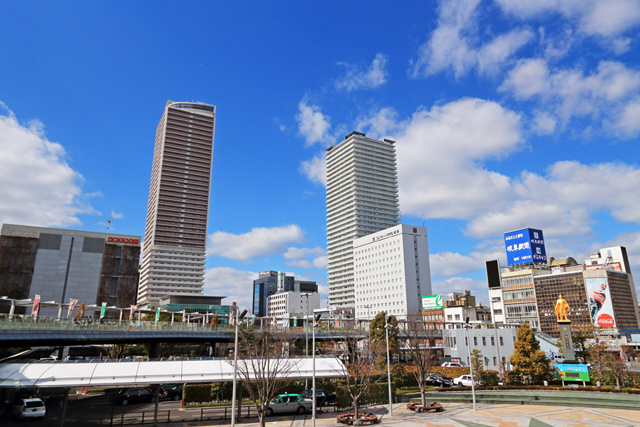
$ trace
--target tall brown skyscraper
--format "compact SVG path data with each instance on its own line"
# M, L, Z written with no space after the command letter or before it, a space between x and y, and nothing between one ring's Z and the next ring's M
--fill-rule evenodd
M176 102L168 101L163 115L157 128L145 234L143 245L142 264L137 304L144 307L156 306L163 295L201 294L203 289L209 201L215 122L215 106L201 103Z

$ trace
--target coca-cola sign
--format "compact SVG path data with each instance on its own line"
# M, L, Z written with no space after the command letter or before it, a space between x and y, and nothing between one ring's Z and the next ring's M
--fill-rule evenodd
M590 315L593 325L598 328L615 328L616 325L611 295L607 277L599 277L597 278L585 278L585 284L587 292Z
M613 317L607 314L603 314L599 316L597 320L597 324L601 327L606 328L610 328L614 327L614 321Z

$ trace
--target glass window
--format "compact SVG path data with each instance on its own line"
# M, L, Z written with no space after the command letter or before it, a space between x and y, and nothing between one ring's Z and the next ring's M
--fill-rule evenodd
M482 337L482 342L483 346L486 346L486 337Z
M477 346L478 344L477 337L474 337L474 346Z

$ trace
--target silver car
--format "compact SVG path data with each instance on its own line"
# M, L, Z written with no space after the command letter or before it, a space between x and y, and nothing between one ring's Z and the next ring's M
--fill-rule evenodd
M21 419L28 418L44 417L46 413L45 403L41 399L35 398L22 398L16 400L13 405L12 410L12 415L17 418Z
M285 394L279 396L270 403L265 415L270 416L276 413L296 413L301 415L312 410L313 400L308 400L297 394Z

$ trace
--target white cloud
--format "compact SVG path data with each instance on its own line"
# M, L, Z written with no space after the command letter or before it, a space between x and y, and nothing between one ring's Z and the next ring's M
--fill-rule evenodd
M605 125L614 130L619 129L628 133L637 134L635 127L622 119L617 118L623 114L626 107L640 92L640 71L631 69L619 62L611 61L601 61L596 69L587 75L581 69L550 70L546 61L542 59L528 59L520 61L509 73L499 90L510 92L517 100L537 99L553 110L555 114L565 122L576 116L590 116L596 120L605 117Z
M312 181L320 184L326 187L326 160L325 153L323 152L309 160L302 162L300 168L300 172L304 174L308 179Z
M534 33L528 30L515 30L508 33L500 35L495 38L490 42L484 45L478 52L478 69L480 73L487 74L494 74L501 70L503 64L523 46L531 41L534 37Z
M452 70L456 79L468 73L472 68L477 66L480 73L485 74L494 74L523 46L533 39L534 34L527 29L517 29L507 33L498 35L491 40L483 44L479 42L477 23L478 7L481 0L440 0L439 5L438 27L432 32L429 40L420 47L417 58L413 63L412 73L413 77L432 75L448 69Z
M433 294L442 294L446 299L448 292L462 292L465 290L471 291L471 295L476 296L476 303L483 303L484 305L488 305L488 283L484 280L476 280L468 278L456 277L444 281L432 282L432 290Z
M345 65L348 69L346 74L335 81L335 86L338 91L343 90L349 92L353 90L364 89L373 89L385 83L387 76L386 66L388 59L384 54L377 53L368 70L361 70L356 66L350 65L342 62L338 65Z
M529 19L543 15L547 16L551 13L557 13L574 23L580 31L588 35L598 36L606 38L612 38L629 30L640 24L640 1L636 0L502 0L495 0L505 12L512 14L522 19Z
M382 138L391 134L391 132L395 131L398 125L397 114L393 108L381 108L378 112L374 112L368 116L363 116L358 118L355 126L356 130L364 132L371 138Z
M111 219L123 219L123 217L124 217L122 213L116 213L116 212L112 210L111 215Z
M556 127L557 121L553 116L546 112L540 111L535 111L534 116L532 130L539 135L546 135L553 134Z
M513 195L510 179L506 176L483 168L479 162L493 158L503 158L523 145L519 115L503 108L495 102L468 98L416 112L397 137L397 146L400 198L403 212L419 216L465 219L473 217L479 212L506 207Z
M614 126L615 130L621 135L631 137L640 134L640 99L639 97L625 106L620 115L620 119L615 122Z
M334 139L329 133L331 126L329 122L329 117L325 116L317 105L308 105L306 99L303 99L298 105L299 112L295 117L298 124L298 128L299 132L305 139L307 147L317 143L323 143L329 145L333 143Z
M307 269L314 268L324 269L327 265L327 261L326 250L320 247L310 248L303 248L289 247L283 257L288 260L285 265L294 266Z
M220 256L238 261L247 261L267 255L277 253L282 253L286 252L286 244L291 243L302 243L304 240L304 231L297 225L292 224L287 226L268 228L254 228L250 231L246 233L238 235L221 231L209 235L207 253L210 256Z
M481 268L482 264L472 257L450 252L446 252L442 253L430 254L431 277L449 277L472 272Z
M228 297L223 300L223 304L229 305L233 302L237 303L241 310L246 309L252 312L253 296L253 292L247 292L248 289L252 289L253 280L258 279L258 273L249 271L238 270L230 267L216 267L205 270L204 295L223 296Z
M0 190L0 223L13 223L40 226L66 226L82 224L77 215L83 213L96 213L84 200L90 195L83 194L80 187L83 177L67 164L65 150L61 144L49 141L45 136L43 123L32 121L24 125L19 123L16 116L0 101L0 110L6 110L6 115L0 115Z

